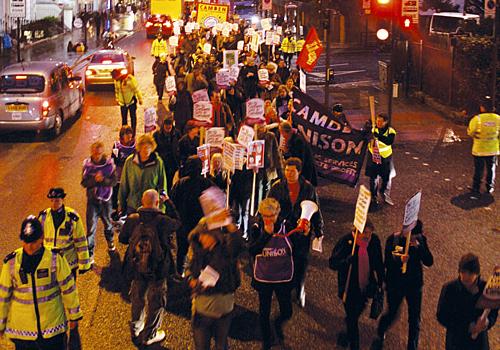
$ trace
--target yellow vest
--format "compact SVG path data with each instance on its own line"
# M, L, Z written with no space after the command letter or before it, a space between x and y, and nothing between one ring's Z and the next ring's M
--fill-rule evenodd
M297 39L296 46L296 52L299 53L301 52L305 43L305 40L303 39L299 39L298 41Z
M290 39L287 37L285 37L282 42L281 47L281 51L284 53L295 53L295 47L296 43L294 39Z
M4 331L7 336L12 339L35 340L39 336L38 322L40 326L41 336L46 339L67 331L67 319L74 321L81 319L83 315L80 309L79 299L72 273L65 259L55 251L45 248L42 258L34 274L25 274L27 283L23 283L20 274L20 270L23 252L23 248L19 248L5 258L0 277L0 331Z
M392 155L392 147L393 146L384 144L381 140L377 140L379 149L380 156L383 158L387 158ZM388 127L386 131L382 136L388 137L391 133L392 134L396 135L396 131L391 127ZM373 142L369 142L368 147L369 151L373 154ZM375 132L379 132L379 128L374 128Z
M473 141L472 154L475 156L492 156L500 154L499 147L500 115L493 113L483 113L473 117L469 124L467 131L468 135L473 137Z
M128 106L132 104L134 96L136 97L138 101L142 104L142 95L138 87L137 79L132 75L128 75L124 80L115 80L114 82L115 92L115 96L116 100L120 106Z
M62 254L66 259L71 269L79 268L81 270L87 270L91 268L86 235L81 218L72 208L65 206L65 216L64 220L57 230L55 230L50 208L43 211L38 215L44 230L44 245L49 248L56 248L60 250Z
M152 44L151 49L151 55L155 57L159 57L161 53L168 53L166 40L161 40L155 39Z

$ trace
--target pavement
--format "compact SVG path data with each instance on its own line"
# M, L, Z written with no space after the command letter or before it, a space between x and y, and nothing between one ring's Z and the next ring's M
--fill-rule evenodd
M393 127L398 131L394 148L394 159L397 175L394 179L392 194L396 206L382 206L369 214L382 241L401 227L406 200L419 190L423 193L420 215L435 260L433 267L425 269L420 340L420 349L429 350L444 349L445 331L438 323L435 316L440 289L445 282L457 277L457 264L460 256L470 251L480 256L483 277L488 276L499 259L500 208L494 196L485 195L478 201L470 201L467 194L472 175L471 141L464 126L455 124L425 106L410 100L399 100L394 105ZM19 246L18 232L22 219L49 206L46 194L50 187L63 186L68 194L65 203L85 215L85 192L80 183L82 161L89 155L90 144L99 139L111 148L112 142L117 139L121 116L112 90L101 89L86 93L83 114L66 125L64 133L54 141L27 134L0 134L0 191L3 204L0 216L1 257ZM328 259L337 240L350 231L358 189L321 179L318 188L325 224L324 253L312 253L306 285L307 298L304 310L294 306L294 316L284 329L290 349L340 350L335 344L337 334L344 329L344 313L342 304L337 295L337 274L328 269ZM126 247L118 244L117 254L108 254L100 223L97 238L96 267L93 271L78 277L78 286L84 317L79 326L85 350L137 349L130 340L129 327L130 307L120 279L120 266ZM375 94L378 110L385 109L384 93L377 89L376 53L344 50L333 57L332 63L345 73L331 91L331 101L343 103L353 124L361 123L369 117L367 96ZM257 293L251 288L248 269L244 269L242 285L236 293L236 310L230 333L229 344L230 349L260 349ZM174 284L169 287L168 305L163 324L167 337L165 341L147 349L193 349L190 322L189 294L184 286ZM136 57L135 70L145 103L138 111L138 130L143 130L143 108L154 106L163 114L166 108L157 101L151 74L152 60L147 53L151 47L143 30L123 39L119 45ZM386 349L397 350L406 348L407 330L407 313L404 305L399 319L387 334ZM378 325L365 313L360 320L361 348L368 349ZM498 324L490 332L490 349L500 349L500 334ZM310 85L308 92L322 102L321 87ZM0 343L0 349L14 349L4 338ZM367 184L369 179L361 175L360 183ZM273 304L273 316L277 311Z

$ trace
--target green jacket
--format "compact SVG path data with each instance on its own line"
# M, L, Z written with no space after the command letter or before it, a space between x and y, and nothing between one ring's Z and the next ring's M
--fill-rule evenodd
M469 136L473 137L473 141L472 154L475 156L492 156L499 155L500 119L500 115L493 113L481 113L481 114L474 116L471 120L468 127L467 132Z
M138 154L132 154L126 159L121 176L118 198L122 210L126 210L129 207L137 210L141 205L142 194L149 189L156 189L158 192L163 191L167 192L167 183L165 170L163 161L155 151L146 163L140 163Z

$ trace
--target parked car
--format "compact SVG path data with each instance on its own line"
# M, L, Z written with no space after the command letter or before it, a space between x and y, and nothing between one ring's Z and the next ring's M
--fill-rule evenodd
M83 105L84 92L80 76L74 76L71 68L63 62L49 61L34 61L15 64L7 67L0 72L0 130L7 130L12 131L16 130L35 131L49 130L55 138L61 133L64 121L80 112Z
M111 73L113 69L121 69L123 74L128 73L134 74L134 57L124 50L118 49L113 50L99 50L91 56L85 71L85 86L88 88L93 85L106 85L113 84Z
M151 15L145 24L147 38L155 38L158 33L162 33L166 37L172 36L173 30L173 22L170 16L164 15Z

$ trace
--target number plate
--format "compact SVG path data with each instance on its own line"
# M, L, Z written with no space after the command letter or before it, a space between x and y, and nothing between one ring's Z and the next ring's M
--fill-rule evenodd
M11 114L12 120L21 120L22 118L22 113L20 112L12 112L12 116Z
M28 110L28 106L25 104L10 104L6 105L6 111L9 112L27 112Z

